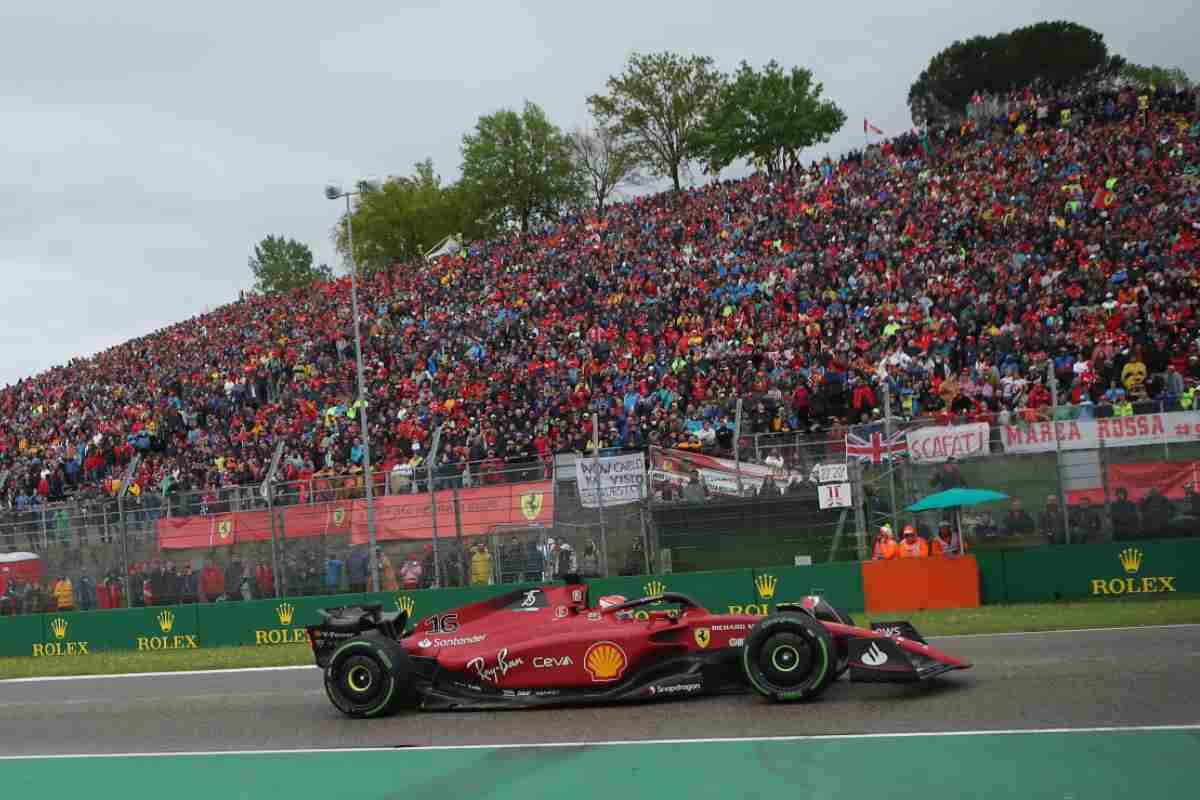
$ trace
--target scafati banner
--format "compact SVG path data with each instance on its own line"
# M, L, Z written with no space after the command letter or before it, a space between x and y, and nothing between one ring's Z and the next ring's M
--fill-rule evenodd
M578 491L581 504L588 508L610 507L639 501L645 497L646 475L644 456L640 453L601 457L597 459L581 458L576 462Z
M921 463L942 463L952 457L958 459L968 458L987 454L990 427L987 423L974 423L965 425L951 426L939 426L916 429L907 432L907 442L911 461Z
M1001 436L1005 451L1012 453L1033 453L1054 451L1056 434L1061 449L1068 450L1096 449L1100 447L1119 447L1200 441L1200 411L1181 411L1087 420L1063 420L1022 425L1012 425L1002 428Z

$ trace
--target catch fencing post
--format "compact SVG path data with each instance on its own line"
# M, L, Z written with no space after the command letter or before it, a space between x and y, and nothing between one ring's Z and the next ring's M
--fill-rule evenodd
M431 503L434 567L433 588L440 588L440 561L438 527L438 519L437 496L433 477L434 467L440 447L440 440L443 428L439 426L435 431L426 465L428 487Z
M599 509L601 538L602 568L603 573L608 575L608 547L606 519L601 482L598 425L598 414L592 413L592 434L593 454L596 471L596 498Z

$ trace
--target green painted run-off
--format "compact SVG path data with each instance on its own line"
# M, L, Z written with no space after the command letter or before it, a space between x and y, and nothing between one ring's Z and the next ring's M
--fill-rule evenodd
M1082 800L1141 797L1179 798L1196 796L1195 760L1200 753L1200 730L1133 730L1117 732L1038 733L676 743L593 746L423 750L28 760L3 761L4 784L9 797L36 796L50 786L65 796L95 796L95 787L161 787L173 800L281 797L336 797L341 800L483 798L568 797L577 800L627 798L837 798L1050 798Z

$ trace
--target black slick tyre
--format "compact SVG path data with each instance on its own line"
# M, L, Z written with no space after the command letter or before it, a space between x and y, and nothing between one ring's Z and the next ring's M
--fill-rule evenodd
M348 640L341 644L331 657L324 671L324 683L327 695L334 706L348 716L358 718L380 717L390 714L411 703L413 699L411 662L402 646L376 633L369 633Z
M747 682L758 693L775 701L800 701L816 697L835 679L838 657L832 637L820 622L805 613L782 613L770 616L756 624L747 637L742 650L742 665Z

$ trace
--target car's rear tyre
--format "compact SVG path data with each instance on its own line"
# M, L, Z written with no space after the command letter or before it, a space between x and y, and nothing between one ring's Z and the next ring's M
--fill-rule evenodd
M402 646L375 633L369 633L349 640L340 645L331 657L324 671L324 682L327 695L334 706L348 717L363 718L384 716L412 703L413 698L411 662Z
M742 649L743 670L749 684L757 693L776 701L794 701L810 699L820 694L835 677L837 657L832 637L820 622L804 613L783 613L768 617L755 625L748 636Z

